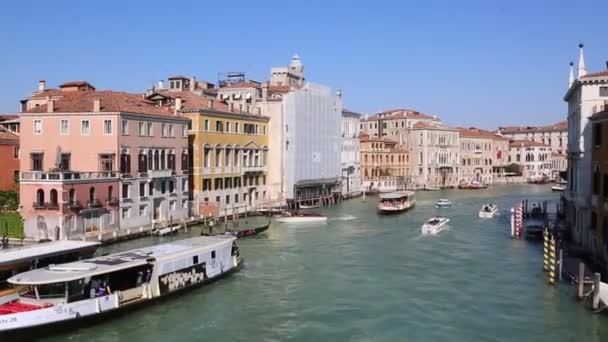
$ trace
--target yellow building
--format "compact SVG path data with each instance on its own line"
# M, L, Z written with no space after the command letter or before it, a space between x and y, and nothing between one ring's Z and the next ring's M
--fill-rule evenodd
M193 207L193 214L206 215L210 213L221 216L250 211L260 202L266 199L268 140L268 118L259 114L236 109L234 105L229 105L218 100L184 91L161 94L170 97L176 108L182 115L190 119L189 135L192 161L191 180Z

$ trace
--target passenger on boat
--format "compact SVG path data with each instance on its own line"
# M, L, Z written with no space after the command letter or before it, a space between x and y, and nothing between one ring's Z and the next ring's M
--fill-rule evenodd
M140 285L143 283L143 279L144 275L143 272L139 271L138 274L138 276L136 282L136 287L142 286Z
M152 273L150 268L149 267L146 271L145 279L146 283L149 283L151 281Z

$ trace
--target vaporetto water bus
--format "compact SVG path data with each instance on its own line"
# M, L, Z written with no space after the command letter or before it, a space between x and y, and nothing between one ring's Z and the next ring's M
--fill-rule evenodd
M53 265L19 274L7 280L18 289L18 299L0 306L0 336L5 335L28 334L37 329L103 315L140 304L212 281L238 268L241 262L235 237L226 236L192 238L65 264Z
M396 213L408 210L415 206L416 202L414 198L414 192L410 191L399 191L380 195L380 201L378 204L378 213L385 214Z
M32 244L20 247L13 247L0 251L0 305L16 300L17 296L16 290L7 282L8 278L23 272L38 268L45 267L51 264L57 264L92 258L100 243L96 242L63 240L58 241Z

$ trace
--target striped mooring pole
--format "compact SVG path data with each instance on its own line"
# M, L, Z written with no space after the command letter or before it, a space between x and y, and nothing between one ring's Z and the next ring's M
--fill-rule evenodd
M543 271L546 272L549 270L549 247L550 243L549 238L549 232L547 227L545 227L543 234Z
M556 266L557 262L556 243L554 236L551 234L549 242L549 276L548 281L550 285L554 285L556 281Z

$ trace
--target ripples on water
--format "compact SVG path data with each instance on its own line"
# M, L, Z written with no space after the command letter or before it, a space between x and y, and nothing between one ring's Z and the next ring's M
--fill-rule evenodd
M541 270L541 252L539 244L509 239L508 210L520 198L557 199L546 187L511 186L474 191L419 192L417 208L405 214L393 216L378 216L375 211L377 198L354 199L325 210L330 217L327 224L294 226L274 223L264 235L239 241L245 261L244 268L239 272L210 285L91 327L80 329L69 335L57 336L52 340L89 341L287 341L608 341L608 321L605 316L593 315L575 301L573 289L565 285L550 289ZM427 218L439 214L451 218L450 229L435 236L420 237L420 227ZM502 217L498 219L478 219L477 213L481 205L490 200L500 206ZM105 252L128 249L168 240L154 237L107 247ZM454 206L448 209L434 209L435 201L441 197L452 199ZM199 232L195 227L189 234L195 235Z

